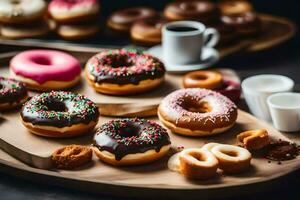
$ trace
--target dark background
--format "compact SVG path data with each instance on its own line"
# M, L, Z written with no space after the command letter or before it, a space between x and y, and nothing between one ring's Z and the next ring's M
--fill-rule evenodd
M268 73L280 74L288 76L295 80L296 84L300 82L300 55L299 51L300 43L300 38L298 33L295 38L273 49L253 54L245 54L241 53L227 58L216 64L216 67L227 67L235 69L242 79L249 76L257 74ZM115 198L98 194L91 194L84 192L80 192L56 186L33 182L39 180L25 180L12 176L7 175L0 173L0 199L58 199L72 200L83 199L93 199L108 200L125 199L123 198ZM271 189L266 189L262 192L257 192L253 191L251 195L234 196L233 199L291 199L299 199L300 195L300 170L286 177L281 179L274 184ZM300 2L296 0L253 0L252 2L257 11L286 17L300 25ZM171 1L161 0L102 0L102 5L103 15L106 15L112 11L121 8L136 5L143 5L153 7L161 10L164 4ZM237 191L232 191L233 196ZM10 50L5 48L6 52Z

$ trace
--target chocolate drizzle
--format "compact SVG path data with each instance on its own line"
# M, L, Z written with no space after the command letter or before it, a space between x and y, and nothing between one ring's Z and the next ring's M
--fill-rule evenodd
M18 102L19 102L25 98L26 96L27 98L27 90L25 84L21 82L17 81L13 79L7 79L3 77L0 77L0 104L3 103L8 103L12 104Z
M58 127L64 127L82 123L88 124L92 121L97 121L99 116L99 112L97 106L93 102L82 95L69 92L58 91L53 91L49 93L43 93L39 95L34 96L30 101L26 102L22 109L21 114L22 119L26 122L29 122L35 125L46 125Z
M119 119L110 121L102 125L97 131L94 137L94 146L98 148L101 151L107 151L115 155L115 160L121 160L125 156L129 154L142 153L152 149L159 152L162 147L171 143L167 131L155 122L149 120L141 119L133 118L135 119Z
M89 60L87 64L87 69L90 75L94 76L94 82L100 83L109 83L122 85L127 84L131 84L138 85L140 81L151 79L153 80L164 76L165 72L163 63L156 58L149 55L135 51L120 49L122 50L114 50L104 51L96 55Z

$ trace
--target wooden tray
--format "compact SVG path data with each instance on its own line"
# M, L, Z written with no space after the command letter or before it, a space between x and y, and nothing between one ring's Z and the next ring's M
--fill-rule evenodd
M290 38L295 34L296 26L294 23L284 18L276 16L264 14L259 15L262 21L262 33L257 37L252 39L246 40L241 40L229 46L223 47L218 49L220 53L221 58L241 51L246 50L249 52L255 52L265 50L273 47L284 42ZM65 50L71 52L75 53L79 53L82 55L86 53L88 57L92 54L98 52L104 48L119 48L128 45L132 45L130 40L125 38L117 38L108 34L109 33L104 33L96 38L87 41L77 42L70 42L57 39L55 36L50 36L46 38L42 39L34 39L12 40L6 39L0 37L0 43L11 47L34 48L49 48Z

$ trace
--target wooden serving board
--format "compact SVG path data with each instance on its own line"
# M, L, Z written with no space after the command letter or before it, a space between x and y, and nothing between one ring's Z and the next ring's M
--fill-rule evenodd
M86 55L86 58L90 57L92 53L93 54L107 48L119 48L128 45L132 46L131 41L128 39L116 38L116 36L112 36L105 32L95 38L91 39L87 41L75 42L66 41L58 39L52 35L43 39L32 39L12 40L0 37L0 42L2 45L6 45L10 47L27 48L47 48L58 49L68 51L74 54L80 53L81 56ZM241 51L245 50L249 52L255 52L265 50L273 47L284 42L290 38L295 34L296 26L295 24L287 19L280 17L271 15L263 14L259 14L259 16L262 21L262 33L258 37L251 39L244 40L240 40L230 45L224 47L218 48L221 58ZM111 41L111 44L108 45L107 41Z
M228 195L230 191L236 195L241 192L246 192L256 191L261 184L266 184L266 182L285 175L299 168L300 157L293 160L282 162L281 166L275 162L268 163L266 159L254 156L250 170L243 174L232 176L224 176L219 174L213 179L206 181L191 181L178 174L167 169L167 158L173 154L171 150L168 156L151 164L139 166L116 168L103 163L94 156L92 163L81 168L69 171L61 170L52 171L36 169L24 164L0 151L0 163L11 168L3 169L9 173L21 174L26 178L30 178L34 177L42 181L48 180L64 186L98 192L121 196L150 197L159 197L159 196L180 198L187 197L195 198L200 197L219 197ZM20 121L18 112L8 112L4 114L5 121L0 124L0 138L27 152L30 157L34 160L36 156L47 157L56 149L69 144L83 144L88 145L92 142L93 133L84 136L71 139L49 139L34 135L28 132L22 125ZM273 139L280 139L287 140L289 139L269 125L258 120L249 114L240 110L238 114L238 119L236 125L230 130L222 134L216 136L204 138L191 138L182 136L169 132L172 143L172 148L176 149L177 146L192 147L200 147L207 142L217 142L229 144L234 144L236 135L242 131L253 129L266 128ZM111 118L101 116L99 125L111 119ZM232 190L238 186L239 190ZM159 121L155 117L153 120Z

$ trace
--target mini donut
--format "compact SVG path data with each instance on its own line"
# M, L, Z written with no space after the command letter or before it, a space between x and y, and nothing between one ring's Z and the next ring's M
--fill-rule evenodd
M1 0L0 3L0 21L1 23L10 24L15 24L26 23L34 21L42 18L46 10L46 2L43 0Z
M257 130L251 130L243 132L237 135L237 140L239 144L242 144L242 146L251 151L252 150L257 150L261 149L266 146L270 143L270 138L269 140L268 132L264 129L261 129Z
M230 1L224 1L220 3L219 2L219 6L221 10L222 14L226 15L237 14L253 11L253 7L248 1L242 0L232 0Z
M233 126L237 118L237 108L235 104L225 96L211 90L203 89L193 88L191 89L181 89L173 92L163 99L158 109L158 115L163 124L172 131L176 133L188 136L208 136L224 132Z
M222 76L219 72L211 71L206 71L202 70L200 71L196 71L188 73L184 76L183 81L184 88L197 88L214 89L219 88L222 84Z
M164 16L168 19L173 21L184 20L192 20L199 21L205 24L209 24L214 22L218 19L220 14L217 6L215 3L207 1L188 1L180 2L182 1L179 1L168 4L165 8L164 11Z
M259 18L256 13L252 12L247 12L243 13L228 15L224 15L221 17L221 21L225 24L229 26L233 26L237 31L238 34L242 37L253 37L257 36L260 32L261 28L261 22Z
M161 43L162 34L161 31L162 27L166 22L167 24L167 20L161 17L154 17L156 18L144 19L146 20L141 20L135 23L134 24L131 29L130 34L131 32L131 37L134 42L138 44L149 46L149 45L153 45Z
M48 11L52 18L56 21L60 23L69 23L88 22L89 20L97 18L98 15L100 11L100 5L98 1L96 0L53 0L49 3L48 10Z
M79 145L69 145L55 151L52 155L52 161L55 167L59 169L73 169L81 166L86 164L92 160L92 156L93 152L91 148Z
M22 109L21 113L21 117L23 125L32 133L42 136L47 137L70 137L80 135L92 131L98 122L99 112L96 104L84 96L82 95L69 92L57 91L52 91L48 93L44 93L35 96L25 103Z
M122 49L117 49L115 50L111 50L103 51L99 53L94 56L87 62L85 70L86 74L86 78L89 84L98 92L105 93L103 94L120 95L134 94L147 91L157 87L163 82L164 78L165 70L164 66L162 62L156 58L148 54L135 51L128 50Z
M216 89L216 91L227 97L234 102L238 102L240 100L241 92L241 88L240 83L235 82L235 81L224 79L221 87Z
M37 21L33 23L27 24L3 24L0 28L0 36L8 39L13 39L32 38L37 38L42 37L46 35L50 32L50 28L48 23L46 21L42 20L41 21Z
M219 162L219 168L223 170L226 174L235 174L243 172L249 169L251 160L252 158L251 153L246 149L237 146L221 144L219 144L214 146L211 150L211 151L218 160Z
M153 121L135 118L131 119L126 118L120 119L112 120L102 125L97 131L94 137L94 151L101 161L102 161L115 166L136 165L152 162L164 156L168 152L171 143L167 131L158 124Z
M27 50L16 55L10 62L10 71L12 76L16 79L22 81L27 84L28 88L36 90L46 91L64 89L72 87L80 81L81 69L80 64L78 60L72 56L66 53L60 51L50 50Z
M77 40L88 39L95 36L100 30L100 26L96 23L94 24L73 24L69 25L65 24L58 25L56 32L60 37L66 40Z
M188 178L195 179L208 179L214 177L218 168L218 161L212 153L199 148L190 148L192 149L187 149L182 151L179 156L180 170L181 173Z
M16 107L20 106L29 98L28 95L26 87L24 83L11 79L5 78L0 76L0 111L16 108Z
M134 23L138 21L143 20L157 16L157 12L154 10L150 8L144 7L132 7L134 8L123 9L125 10L120 10L115 12L110 15L107 22L107 26L111 29L117 32L124 33L129 33L131 28Z

